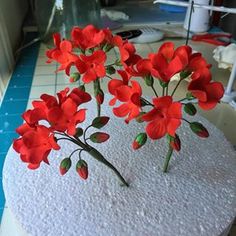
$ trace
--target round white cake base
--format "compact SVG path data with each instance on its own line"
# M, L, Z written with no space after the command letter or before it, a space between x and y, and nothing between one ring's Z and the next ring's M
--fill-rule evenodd
M143 131L143 125L132 122L127 126L122 119L112 118L108 125L103 129L112 136L106 144L95 145L109 161L113 163L130 184L129 188L120 186L120 182L111 170L85 153L83 157L87 161L89 169L89 178L85 181L80 179L75 170L77 156L72 156L73 165L70 171L64 176L60 176L58 169L61 159L69 155L74 148L72 144L61 143L61 150L57 152L52 152L49 157L50 165L42 164L40 168L34 171L27 169L25 164L20 161L19 155L10 149L6 158L3 173L3 183L7 204L17 220L23 228L29 235L66 236L158 236L171 236L175 235L188 236L210 236L223 234L232 222L236 213L236 161L235 152L224 136L218 129L201 117L196 116L194 120L203 122L211 134L208 139L201 139L195 136L185 123L178 132L182 142L182 150L178 153L174 153L167 173L162 173L162 166L167 150L166 140L162 139L154 142L149 140L145 146L139 150L133 151L130 144L138 133ZM94 117L95 105L86 116L91 117L90 122L87 118L88 125ZM108 107L101 113L111 115L111 109Z

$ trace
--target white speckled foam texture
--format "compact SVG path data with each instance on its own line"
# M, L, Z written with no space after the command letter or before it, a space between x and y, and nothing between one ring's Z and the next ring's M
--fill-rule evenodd
M108 143L97 145L97 148L117 167L130 184L129 188L121 187L117 178L108 168L85 153L83 157L87 161L89 169L89 177L87 181L80 179L75 170L77 155L73 156L73 166L65 176L60 176L58 169L59 164L63 157L68 156L73 149L72 145L67 143L61 143L61 151L50 153L50 166L42 164L40 169L33 171L27 169L25 164L21 162L19 156L11 149L8 154L4 165L3 176L3 183L7 203L17 219L29 235L40 236L132 236L171 236L175 235L188 236L207 236L220 235L231 222L236 214L236 157L235 152L222 133L203 118L196 116L194 120L202 121L210 132L210 138L202 139L192 134L186 124L178 132L182 141L182 150L178 153L174 153L170 166L168 174L163 174L161 170L167 150L166 140L150 141L142 148L136 151L132 151L131 144L135 135L143 130L143 125L132 122L127 126L122 119L113 118L104 130L110 133L111 137ZM91 108L87 117L93 119L95 111L95 106L90 104ZM111 114L111 107L103 108L102 114Z

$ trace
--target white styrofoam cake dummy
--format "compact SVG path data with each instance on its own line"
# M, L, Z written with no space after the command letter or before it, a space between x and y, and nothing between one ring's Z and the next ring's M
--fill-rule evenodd
M68 155L75 148L72 144L60 142L62 150L53 152L49 156L50 166L42 164L40 168L34 171L27 169L26 164L22 163L18 154L11 149L6 158L3 173L3 183L7 204L16 218L28 235L39 236L43 235L52 236L58 235L63 236L145 236L171 236L175 235L188 236L205 236L220 235L233 220L236 213L236 163L235 152L220 130L198 115L193 119L202 122L209 130L210 135L209 139L202 139L194 135L184 122L178 133L182 142L182 150L178 153L174 152L167 174L162 172L163 159L167 152L166 138L155 141L148 140L147 144L139 150L133 152L131 145L134 138L138 133L143 131L144 124L138 124L134 121L127 126L123 120L113 117L110 106L102 107L102 114L112 116L108 125L101 130L108 132L111 136L108 142L96 146L112 164L114 164L124 177L130 184L129 188L120 186L120 182L111 170L83 152L83 158L87 161L89 170L89 178L85 181L80 178L74 169L78 158L77 154L72 157L73 163L71 168L65 176L59 175L59 165L61 160ZM88 107L86 125L90 124L96 113L95 102L83 106Z

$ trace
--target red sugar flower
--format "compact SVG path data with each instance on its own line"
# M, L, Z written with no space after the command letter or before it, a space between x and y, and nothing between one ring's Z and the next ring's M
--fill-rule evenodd
M71 42L67 40L64 40L59 43L59 41L56 41L56 48L48 51L47 50L46 54L49 58L50 59L49 62L54 60L58 62L60 65L60 67L56 71L65 70L66 74L69 75L71 66L74 65L77 60L79 60L79 57L76 55L72 53L72 48L73 50L72 44Z
M153 67L152 71L152 75L157 78L163 81L168 83L173 75L180 72L181 71L187 66L188 60L188 47L183 47L175 52L174 48L174 44L170 42L167 42L162 45L159 50L156 54L150 54L149 57L151 61Z
M217 82L210 82L211 80L211 75L210 71L206 68L196 72L191 76L192 80L189 85L188 89L192 94L192 95L198 99L198 103L201 108L205 110L209 110L215 107L222 97L224 93L224 89L221 83Z
M97 78L104 77L106 74L106 70L104 64L106 60L106 54L101 50L97 50L92 53L92 55L88 56L84 55L80 55L80 58L83 60L78 60L76 64L77 69L81 72L79 73L84 73L82 79L84 83L89 83L97 79Z
M207 63L207 62L202 56L200 53L194 53L190 56L189 61L189 63L187 67L187 70L191 72L198 71L196 70L200 71L201 69L210 68L211 66L211 65Z
M118 47L122 45L123 43L123 41L121 37L117 35L113 35L111 31L111 29L110 31L107 27L107 29L103 29L103 32L105 36L104 39L103 44L107 44L111 46L110 47L118 46Z
M121 86L116 89L116 98L123 103L119 106L115 108L113 108L113 112L116 116L121 117L127 117L125 120L127 123L138 116L141 110L141 102L140 97L141 99L142 90L138 82L134 81L131 81L131 86L125 85Z
M104 31L96 28L92 25L89 25L82 29L78 27L74 27L72 30L71 34L72 40L76 46L84 50L92 48L97 46L102 43L105 37Z
M120 55L122 64L124 65L124 67L130 66L136 64L141 58L140 56L136 54L136 50L133 44L126 41L122 43L124 44L119 46Z
M113 80L109 81L108 86L109 93L115 96L109 103L109 105L113 106L113 104L114 106L117 100L116 96L116 94L117 96L116 91L119 87L124 85L128 85L129 79L130 81L130 75L125 71L119 70L117 71L120 76L121 76L122 80L116 79L111 79Z
M80 158L82 151L87 153L113 170L124 185L128 186L128 184L115 167L96 149L90 143L103 143L109 139L109 134L102 132L93 132L89 137L87 132L90 127L100 129L108 123L109 117L103 116L104 111L101 107L104 99L103 86L99 83L103 77L109 77L108 90L113 97L109 103L113 108L114 115L125 119L126 124L133 119L140 123L147 122L145 131L139 132L132 144L134 150L138 149L145 145L148 137L154 140L167 136L169 150L162 170L166 172L173 151L181 151L181 142L176 132L181 124L182 119L187 122L194 133L201 137L208 137L209 133L203 125L197 122L187 120L182 118L182 108L183 100L197 98L199 106L206 110L214 108L223 95L224 91L223 87L220 83L211 81L210 66L200 53L193 53L192 48L186 45L175 48L173 42L164 42L156 53L152 53L146 58L139 57L133 44L112 33L110 29L99 29L92 25L88 25L84 28L74 27L71 33L71 40L61 39L59 32L53 35L54 47L46 52L49 63L55 61L59 63L58 70L64 70L72 82L80 82L79 87L72 90L66 88L54 95L43 94L38 101L33 101L33 108L23 113L24 124L17 128L16 132L22 136L14 141L13 147L20 155L22 161L28 163L28 167L32 169L38 168L42 161L48 163L48 155L52 149L56 150L60 148L56 142L62 140L71 142L78 147L62 160L60 166L60 174L65 175L72 165L72 157L76 152L78 157L76 170L83 179L88 179L88 164ZM79 126L85 119L87 109L81 109L80 105L91 100L90 94L86 93L87 84L93 82L93 93L95 97L97 108L97 115L87 127ZM189 77L191 78L185 98L175 102L173 97L181 81ZM131 80L131 76L140 77L154 94L152 102L142 97L142 89L136 78ZM111 61L105 65L107 57L106 53L114 47L118 48L120 56L117 60ZM183 109L187 114L193 116L197 111L194 105L189 102ZM179 81L174 88L169 88L169 82L174 75L179 75ZM159 84L162 91L162 97L159 97L160 91L155 88ZM119 79L111 77L117 72L121 75ZM70 69L73 65L75 70L70 75ZM158 79L159 83L154 82L154 78ZM117 70L117 67L122 67L122 70Z
M176 129L180 126L181 122L182 115L181 110L181 103L177 102L173 102L171 96L163 96L165 97L155 98L153 99L154 109L147 113L142 116L142 120L145 121L149 122L147 126L146 127L146 131L148 135L151 139L157 139L161 138L167 134L168 134L174 137L175 135Z
M26 111L22 116L29 125L36 125L41 120L45 120L49 122L51 130L56 130L62 132L66 132L70 135L74 135L76 131L77 124L83 122L85 118L85 113L86 109L81 109L77 111L79 105L80 105L91 100L91 96L87 93L77 88L73 89L68 95L69 89L67 88L57 93L58 100L53 96L45 94L41 96L42 101L34 101L33 103L34 109Z
M51 63L53 60L52 56L55 51L60 50L61 37L59 33L55 33L54 35L53 33L53 40L54 44L56 47L52 49L46 51L46 56L50 59L48 59L47 63Z
M151 62L150 59L140 59L135 66L133 65L127 68L126 70L133 76L139 76L144 77L150 75L153 67Z
M76 132L76 128L77 124L82 123L85 119L85 115L86 109L81 109L77 112L77 106L75 102L70 98L68 98L60 107L58 106L52 108L48 110L47 117L47 119L53 129L61 132L65 132L65 131L70 135L74 135Z
M90 93L89 95L87 92L86 92L78 88L74 88L68 96L70 98L75 102L77 106L80 106L81 104L89 102L91 99Z
M52 149L56 150L60 150L60 146L56 143L54 137L53 133L52 135L50 129L46 128L45 126L39 125L33 129L29 128L27 132L25 129L25 131L21 138L14 140L13 147L14 148L16 152L20 153L20 156L23 162L29 163L27 168L34 169L35 169L39 167L41 162L44 161L45 163L49 163L47 158L49 154Z

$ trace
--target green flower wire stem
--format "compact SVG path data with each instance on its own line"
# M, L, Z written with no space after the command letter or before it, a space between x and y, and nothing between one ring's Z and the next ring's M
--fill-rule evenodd
M90 151L88 151L89 154L97 160L101 162L112 170L117 176L120 180L124 186L129 187L129 185L122 176L119 172L111 163L107 161L99 151L94 148L90 146Z
M78 138L73 137L73 138L65 133L63 133L59 135L62 135L66 137L67 138L58 138L57 140L65 139L70 141L79 146L85 151L91 155L94 158L108 167L115 173L122 183L125 186L129 187L129 185L122 176L116 168L108 161L107 161L101 153L93 147L86 143L86 144L84 143Z
M173 148L170 146L169 145L169 149L167 153L163 167L163 172L166 173L168 168L169 163L173 152Z
M100 86L100 82L99 79L97 79L93 82L94 88L94 94L96 99L96 96L99 90L101 90ZM100 105L98 101L96 101L97 107L97 116L100 117L101 115L101 103Z

